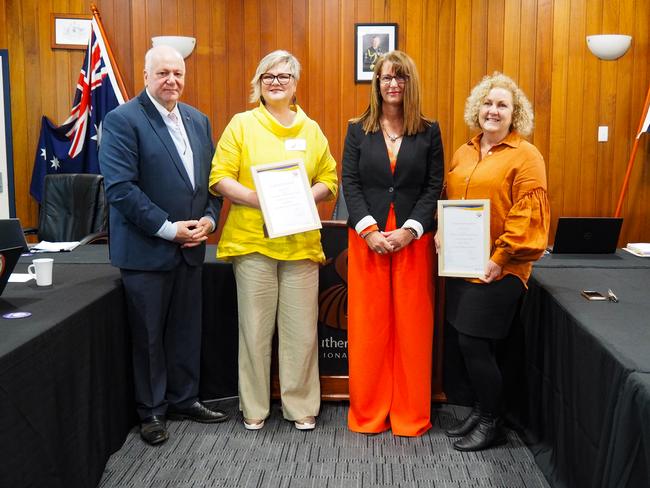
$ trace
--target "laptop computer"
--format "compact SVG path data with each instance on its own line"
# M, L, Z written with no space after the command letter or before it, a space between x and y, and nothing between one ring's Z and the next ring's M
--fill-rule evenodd
M557 254L608 254L615 253L622 225L623 218L597 217L559 217L552 253Z
M24 236L22 228L18 219L0 219L0 296L5 288L9 278L21 254L28 249Z

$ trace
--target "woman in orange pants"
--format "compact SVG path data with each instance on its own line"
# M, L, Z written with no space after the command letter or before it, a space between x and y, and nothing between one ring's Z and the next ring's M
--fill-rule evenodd
M349 213L348 290L348 338L350 405L348 424L351 430L366 433L376 433L391 429L395 435L418 436L430 429L431 359L433 333L433 245L434 213L442 185L443 155L439 125L422 116L418 74L412 59L400 51L392 51L383 56L376 65L373 74L370 104L364 114L349 123L343 158L343 189Z

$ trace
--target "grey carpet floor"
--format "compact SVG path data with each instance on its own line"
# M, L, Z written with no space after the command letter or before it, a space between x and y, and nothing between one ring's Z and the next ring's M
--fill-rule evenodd
M233 419L223 424L207 425L185 421L168 423L171 439L161 446L150 447L141 442L137 428L133 429L121 449L110 458L99 486L103 488L206 488L210 487L291 488L321 487L328 488L368 487L443 488L486 487L515 488L545 488L549 486L535 463L532 455L514 431L508 431L508 445L476 453L462 453L452 449L452 442L442 431L467 413L468 408L449 405L435 406L432 412L433 428L419 438L395 437L389 432L371 436L350 432L346 427L347 403L323 403L316 430L310 432L298 431L290 422L283 420L279 405L274 403L271 416L262 430L251 432L243 428L236 398L214 404L232 414Z

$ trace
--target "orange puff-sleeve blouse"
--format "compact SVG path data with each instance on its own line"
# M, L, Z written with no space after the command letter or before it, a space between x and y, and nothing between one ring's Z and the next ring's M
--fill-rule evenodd
M535 146L513 131L481 159L480 142L483 133L477 135L457 150L453 157L447 177L446 189L447 199L490 199L490 226L492 242L490 259L502 267L502 276L513 273L526 284L532 269L532 263L542 255L547 245L550 217L544 159Z

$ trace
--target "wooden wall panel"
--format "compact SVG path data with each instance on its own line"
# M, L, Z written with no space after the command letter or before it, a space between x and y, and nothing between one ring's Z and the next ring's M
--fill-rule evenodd
M7 26L7 9L6 0L0 0L0 26L4 27L0 29L0 46L7 46L8 44L7 30L5 26Z
M628 235L637 236L646 236L636 240L648 239L647 234L650 227L650 213L648 209L648 201L650 201L650 145L650 137L644 135L639 150L640 155L637 159L631 179L631 184L627 201L625 226ZM632 98L633 114L629 122L629 133L634 134L638 129L638 122L640 111L638 101L644 99L648 79L650 79L650 60L648 54L648 50L650 46L650 23L646 15L637 16L634 31L636 35L638 45L638 39L645 39L645 49L635 49L633 53L634 61Z
M369 84L354 84L354 23L391 22L399 23L399 46L416 60L422 81L424 112L441 123L447 163L456 148L473 135L462 119L468 91L486 74L499 69L515 79L534 104L536 123L531 139L544 155L547 164L553 221L562 215L611 215L614 211L650 79L650 2L642 0L282 0L97 0L107 34L131 97L142 89L143 58L153 35L176 34L196 36L198 46L186 62L188 74L184 99L210 116L216 141L233 114L248 109L249 83L260 57L275 49L288 49L298 56L304 68L297 93L301 106L324 130L336 159L340 161L347 120L361 113L368 104ZM0 47L10 49L15 170L18 214L27 225L36 223L37 207L27 193L42 114L60 123L67 117L84 52L52 50L49 44L50 12L90 13L90 0L0 0L0 26ZM633 240L650 241L650 136L643 136L624 209L625 222L621 243ZM588 51L584 36L597 33L630 33L633 37L632 49L622 58L612 62L598 60ZM609 126L609 142L596 143L597 126ZM320 206L322 216L330 214L331 203Z

